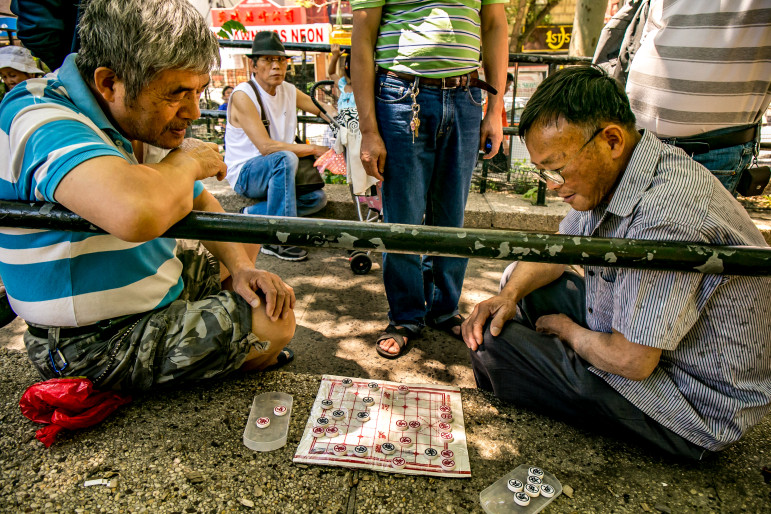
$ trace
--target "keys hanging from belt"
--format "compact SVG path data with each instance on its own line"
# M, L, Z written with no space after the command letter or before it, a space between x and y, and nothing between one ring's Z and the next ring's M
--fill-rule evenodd
M419 116L420 106L417 102L417 97L420 91L416 80L413 85L411 94L412 100L411 111L412 109L412 116L410 124L410 128L412 132L412 138L414 143L419 131L420 121Z

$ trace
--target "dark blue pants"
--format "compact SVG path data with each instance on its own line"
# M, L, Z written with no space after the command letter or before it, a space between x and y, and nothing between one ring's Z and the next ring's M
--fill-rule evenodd
M675 456L701 459L706 450L686 440L647 416L603 380L588 369L590 365L556 337L536 332L534 323L542 315L562 313L585 327L585 286L583 278L569 270L559 279L525 297L519 304L517 317L506 325L498 338L489 333L489 326L485 329L483 345L476 351L469 352L478 388L491 391L499 398L568 422L623 438L630 438L651 445Z

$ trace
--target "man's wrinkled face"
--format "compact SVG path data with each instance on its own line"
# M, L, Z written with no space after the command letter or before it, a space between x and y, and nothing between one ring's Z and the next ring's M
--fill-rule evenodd
M279 56L261 56L253 60L253 71L255 75L261 82L266 84L270 87L276 87L284 81L287 69L287 58Z
M116 102L111 106L111 114L129 140L137 140L167 149L177 148L185 138L185 132L190 123L200 117L199 100L210 79L209 74L186 70L167 70L158 74L156 78L142 90L138 97L130 102L125 102L125 94L121 97L122 88L117 88Z
M13 68L8 67L0 68L0 78L6 85L9 90L13 89L16 85L30 78L34 77L34 75L19 71Z
M568 123L562 118L555 123L544 124L539 123L532 126L527 133L526 143L533 165L539 170L557 170L564 180L564 184L558 184L550 180L546 182L549 189L556 191L561 198L575 209L581 211L592 210L601 203L610 199L618 177L618 171L614 170L607 151L602 131L595 132L595 137L588 137L585 132L578 127Z

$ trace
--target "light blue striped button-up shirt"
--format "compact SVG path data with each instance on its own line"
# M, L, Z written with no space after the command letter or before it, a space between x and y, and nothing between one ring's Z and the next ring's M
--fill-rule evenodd
M647 415L693 443L716 451L739 439L747 430L762 419L771 406L771 277L704 275L699 273L598 267L586 267L587 321L590 330L608 333L615 329L632 342L662 349L661 361L649 378L636 382L595 368L591 369ZM561 234L663 241L688 241L706 244L768 246L744 209L707 170L687 156L682 150L664 144L645 131L610 202L586 212L571 211L560 225Z

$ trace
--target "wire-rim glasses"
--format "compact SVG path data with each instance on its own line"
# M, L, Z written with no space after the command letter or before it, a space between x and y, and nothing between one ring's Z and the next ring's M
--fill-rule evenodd
M526 168L526 172L540 181L546 183L548 181L558 185L564 184L565 180L562 173L565 169L589 144L595 137L603 131L605 127L599 127L592 135L568 161L562 167L552 170L540 170L534 167Z

